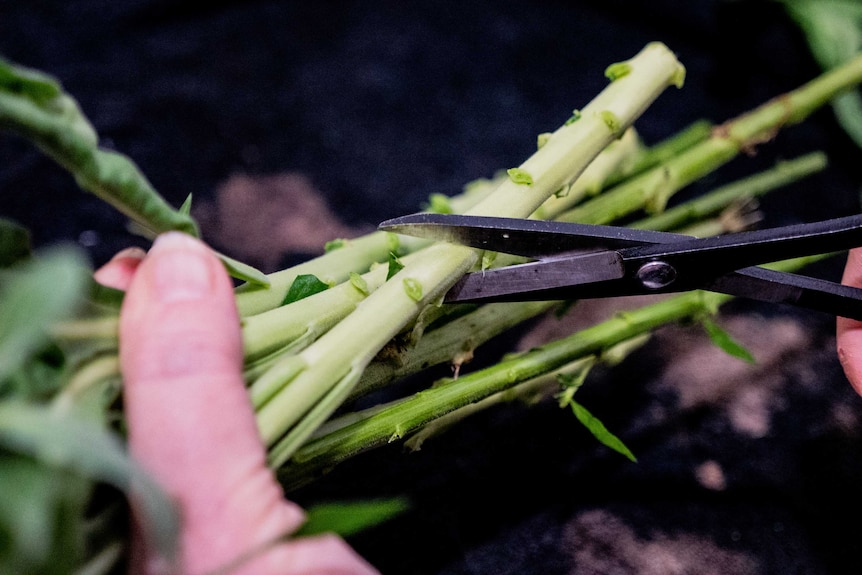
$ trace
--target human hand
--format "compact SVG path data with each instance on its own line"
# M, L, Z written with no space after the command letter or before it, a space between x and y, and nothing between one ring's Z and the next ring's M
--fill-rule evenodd
M837 353L845 373L851 384L858 394L862 395L862 322L847 318L837 317ZM862 288L862 248L850 250L842 279L843 284L855 287Z
M197 239L173 231L158 238L147 256L140 250L124 250L95 274L98 282L127 291L120 316L120 354L130 453L174 499L180 512L179 573L194 575L207 573L237 562L237 567L222 572L230 575L367 574L376 573L338 537L326 536L274 543L296 530L303 520L302 510L285 498L265 460L265 455L242 376L241 334L231 283L220 262ZM161 563L139 536L133 538L131 568L133 574L177 573Z

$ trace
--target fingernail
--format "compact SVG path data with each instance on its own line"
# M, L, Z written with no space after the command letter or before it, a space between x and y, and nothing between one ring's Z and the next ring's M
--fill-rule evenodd
M179 232L169 232L158 237L154 243L149 255L153 267L153 285L156 297L164 303L198 300L210 295L213 285L213 260L203 244L189 235Z

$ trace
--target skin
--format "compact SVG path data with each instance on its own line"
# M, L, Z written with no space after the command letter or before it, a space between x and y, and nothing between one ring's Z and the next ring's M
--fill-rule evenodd
M205 574L233 564L230 575L369 574L377 573L338 537L326 536L279 543L275 542L296 530L303 520L302 510L286 499L271 470L265 464L265 452L241 374L242 363L241 332L230 279L220 263L202 243L184 234L173 232L159 237L148 254L136 249L123 251L96 273L98 282L127 291L120 316L120 353L130 452L177 503L181 518L179 567L170 565L152 553L140 536L133 537L131 573L151 575L165 573L189 575Z
M837 322L837 353L846 375L851 384L858 394L862 395L862 322L855 320L838 317ZM857 248L849 251L842 282L846 285L862 288L862 248Z

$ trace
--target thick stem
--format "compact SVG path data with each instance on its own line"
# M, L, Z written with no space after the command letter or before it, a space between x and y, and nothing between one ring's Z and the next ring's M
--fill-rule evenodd
M416 317L423 306L436 300L462 275L479 260L476 251L460 246L439 243L425 251L421 260L406 267L364 301L353 313L301 353L305 367L289 384L258 411L258 424L265 443L272 445L342 378L358 369L363 369L384 345ZM630 61L631 73L613 82L585 108L579 120L559 128L541 148L517 169L518 177L513 176L467 213L475 214L526 218L557 190L573 181L608 144L623 133L643 110L671 83L680 83L684 70L672 53L661 44L651 44ZM287 457L299 444L292 448L278 447L282 458ZM408 284L421 290L420 296L416 289L405 290Z

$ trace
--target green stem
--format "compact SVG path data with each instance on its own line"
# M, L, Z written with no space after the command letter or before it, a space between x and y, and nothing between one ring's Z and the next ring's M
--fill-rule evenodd
M415 373L432 365L452 361L461 354L470 352L491 338L519 323L546 311L561 302L511 302L486 305L426 333L416 346L407 349L398 354L394 361L390 358L376 360L367 367L356 389L357 395L382 387L396 379ZM676 231L690 235L712 235L729 231L726 219L703 221L741 200L761 195L811 174L825 166L825 157L820 153L812 153L793 160L782 162L769 170L728 184L681 205L660 215L634 222L630 227L663 231ZM678 229L696 219L700 220L697 229ZM590 220L582 223L598 223Z
M426 390L378 409L345 425L332 424L329 432L311 440L294 454L290 464L279 471L280 480L289 488L299 486L338 464L365 451L405 438L442 417L534 379L541 377L574 362L598 355L624 342L634 340L664 325L716 312L720 306L733 298L729 295L700 291L693 291L668 298L635 310L621 313L611 319L493 366ZM793 271L821 258L816 256L775 263L767 267L783 271Z
M813 174L825 168L827 164L827 157L821 152L813 152L791 160L780 161L772 168L733 182L701 197L636 222L630 226L639 229L667 230L674 229L720 211L732 203L747 198L754 198Z
M280 473L280 477L290 482L292 477L304 477L333 466L359 453L405 437L415 432L429 422L465 406L475 403L523 382L553 371L573 361L597 354L619 343L652 330L664 324L704 313L728 298L722 295L703 292L689 292L619 316L517 357L436 387L422 391L364 420L348 425L304 445L294 454L291 464Z
M155 232L179 230L198 236L197 226L190 216L173 209L162 199L130 159L116 152L99 149L97 134L73 98L63 92L59 83L48 75L13 65L0 58L0 75L4 79L0 84L0 128L12 131L31 141L49 156L71 172L80 186L112 205L142 226Z
M757 145L771 140L782 127L800 122L833 98L862 82L862 54L844 65L820 76L797 89L777 97L753 110L733 119L714 129L710 138L690 148L656 168L623 183L607 191L589 206L575 208L557 218L563 221L595 221L596 212L604 218L603 223L611 222L642 208L654 213L662 211L668 199L680 189L731 160L741 152L752 153Z
M437 244L422 252L421 260L412 262L367 298L355 311L299 355L289 358L288 369L276 367L260 377L265 379L272 373L290 383L258 410L258 425L264 441L271 446L300 420L309 409L345 376L364 369L382 347L417 316L422 307L437 300L454 282L478 261L478 254L472 249L448 244ZM584 109L580 120L560 127L541 148L517 169L517 175L504 182L489 196L468 211L472 214L526 218L556 191L572 182L609 143L621 135L643 110L672 82L680 83L684 71L672 53L661 44L651 44L630 61L631 73L613 82ZM285 461L305 438L292 436L290 442L278 446L278 460Z

